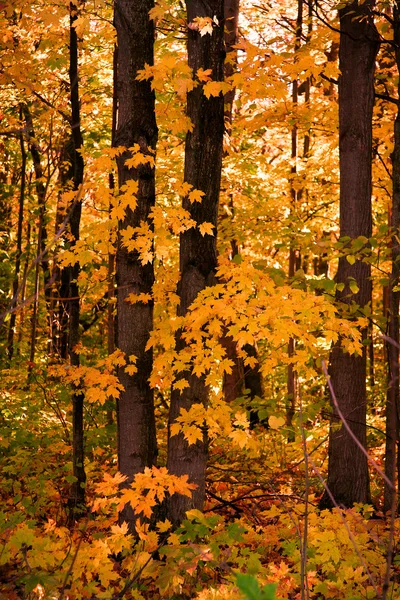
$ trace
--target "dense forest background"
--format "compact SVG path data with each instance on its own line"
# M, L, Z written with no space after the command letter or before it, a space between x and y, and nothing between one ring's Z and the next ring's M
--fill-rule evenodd
M0 599L171 598L274 600L400 598L398 494L400 231L400 5L399 1L261 0L122 0L0 1L0 444L1 450Z

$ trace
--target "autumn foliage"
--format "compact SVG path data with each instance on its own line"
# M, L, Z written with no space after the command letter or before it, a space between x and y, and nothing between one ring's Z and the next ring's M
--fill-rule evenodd
M0 599L131 599L266 600L383 599L400 597L398 550L400 535L397 488L399 322L400 124L398 114L400 14L399 2L240 1L163 0L138 2L87 0L76 2L0 1L0 467ZM369 76L370 107L363 111L354 91L355 113L346 101L353 77L344 68L358 52ZM357 497L358 482L348 476L363 462L363 496ZM357 231L361 195L369 223ZM356 166L345 173L345 144ZM366 173L354 185L361 153ZM367 141L359 147L354 114Z

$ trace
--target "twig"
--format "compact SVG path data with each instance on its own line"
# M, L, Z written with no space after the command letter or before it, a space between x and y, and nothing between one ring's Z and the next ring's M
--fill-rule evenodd
M7 315L18 310L22 306L32 301L31 298L24 302L24 303L17 306L18 297L26 282L26 280L29 274L38 262L42 261L43 259L51 248L63 234L70 219L73 210L76 204L81 201L84 187L82 183L74 200L69 211L55 236L54 237L44 250L39 253L26 271L24 279L19 286L19 287L11 300L10 307L5 312L0 315L0 327L2 326ZM48 285L52 285L53 281L50 281ZM35 293L33 300L37 295Z

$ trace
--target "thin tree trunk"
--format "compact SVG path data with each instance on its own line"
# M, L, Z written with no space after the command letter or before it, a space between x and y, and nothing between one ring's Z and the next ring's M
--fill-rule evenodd
M114 303L115 295L115 253L113 243L113 232L110 228L109 237L109 246L108 259L107 280L108 284L107 297L107 347L108 355L112 355L115 350L115 324L114 311L115 307ZM115 147L115 137L117 121L117 83L118 49L115 44L113 58L113 93L112 116L111 143L111 147ZM107 421L108 425L112 425L114 421L112 405L113 399L109 398L110 407L107 410ZM115 179L112 171L109 177L109 187L112 192L115 188ZM111 203L109 209L109 219L111 219Z
M0 316L0 351L4 346L4 356L8 357L7 344L9 329L7 322L5 320L9 304L8 293L8 289L10 282L10 267L8 259L10 248L11 214L11 198L9 181L12 179L10 172L9 155L5 144L0 143L0 149L2 156L3 169L0 173Z
M30 220L28 219L27 229L26 234L26 238L25 255L24 264L22 276L22 283L20 292L19 297L21 304L21 310L19 311L19 315L18 340L16 352L17 356L21 356L21 345L23 338L23 332L25 320L25 307L24 305L26 294L27 277L30 259L30 249L31 227Z
M339 144L340 166L340 237L348 236L353 239L359 236L370 237L372 228L371 193L372 125L372 115L374 100L374 79L375 59L378 48L378 37L374 26L372 12L373 0L368 0L362 4L355 2L340 10L340 39L339 62L340 73L339 82ZM371 499L367 458L340 422L337 415L333 410L330 430L328 486L337 503L349 507L356 502L369 503ZM354 435L362 445L366 447L366 350L364 346L361 356L343 352L340 341L332 348L329 372L338 403ZM345 257L340 257L336 282L344 284L344 289L337 292L336 300L345 308L354 305L363 307L371 302L372 290L370 265L358 259L352 266ZM329 507L333 504L326 492L321 501L321 506ZM352 277L358 287L358 292L353 294L348 286ZM364 329L361 333L363 339L367 333Z
M286 425L288 429L288 442L293 442L295 439L295 433L293 427L293 419L295 414L296 404L297 377L293 364L289 362L287 374L287 394L286 417ZM295 180L297 173L298 141L298 134L297 115L295 115L294 122L291 133L291 156L292 160L291 175L291 212L295 211L298 201L302 195L301 190L298 192ZM294 50L295 52L295 57L301 46L303 19L303 0L298 0ZM294 277L298 260L296 249L293 246L293 241L291 241L289 252L289 263L288 270L289 280ZM299 82L297 78L292 81L292 96L293 110L297 112ZM288 343L288 359L291 361L295 353L295 338L291 337Z
M19 278L22 250L22 239L23 225L24 207L26 180L26 161L27 157L22 133L19 137L21 152L21 176L19 200L19 206L17 232L17 248L16 252L14 277L12 289L13 296L11 304L11 312L8 336L7 350L8 360L11 362L14 352L14 338L16 318L15 308L17 303L17 296L19 284ZM22 106L20 112L20 117L22 120Z
M134 375L129 375L122 366L117 373L124 388L119 397L117 414L118 422L118 462L120 472L127 476L129 484L137 473L156 463L157 447L153 392L149 383L153 359L152 350L145 350L153 325L153 301L130 303L126 298L131 294L151 294L154 281L154 269L152 260L143 265L138 251L129 251L123 242L122 234L128 227L135 228L145 224L152 230L150 214L155 202L155 169L151 161L130 168L125 162L131 157L130 149L136 144L143 155L154 161L158 134L155 116L155 95L151 88L150 81L138 81L136 77L139 69L143 69L145 64L153 65L154 23L149 18L149 12L154 4L153 0L134 2L127 0L115 0L115 21L118 49L117 90L118 112L115 140L115 146L123 146L127 150L117 159L119 188L132 180L137 182L136 209L126 208L124 219L119 224L119 234L116 261L117 299L117 346L128 358L135 355L137 371ZM126 506L120 516L133 531L135 519L130 507Z
M178 315L184 316L200 291L214 283L217 261L216 236L222 161L224 122L224 100L222 96L206 98L201 86L197 86L187 95L187 113L193 125L193 130L186 135L184 181L204 192L203 201L191 203L187 197L183 199L183 205L197 225L180 235L180 269L181 277L178 288L180 300ZM201 68L211 70L213 80L222 82L224 75L224 0L210 0L207 4L197 0L188 0L186 4L188 28L188 62L194 73ZM187 474L191 482L198 485L191 499L177 494L170 499L167 508L168 518L174 523L181 521L188 509L192 507L202 510L205 494L205 473L207 458L207 435L205 430L203 440L189 446L182 434L168 437L168 470L175 475ZM194 403L207 404L208 390L203 377L198 377L190 373L184 373L190 385L181 392L175 389L171 393L171 405L169 419L169 428L175 422L182 409L189 410ZM212 34L201 36L195 25L195 17L215 18ZM215 235L202 236L198 227L203 222L213 223ZM178 352L185 348L185 341L179 332L176 347Z
M33 369L36 350L36 342L38 322L39 295L40 277L40 256L42 244L43 218L43 211L41 206L39 210L38 233L36 259L34 282L34 290L33 309L31 319L31 328L30 351L28 370L28 379L29 379Z
M83 182L84 164L80 150L83 146L80 117L79 79L78 64L78 40L74 24L78 16L78 10L76 4L70 3L70 55L69 76L71 92L70 100L71 104L72 132L73 150L72 175L73 189L78 191ZM82 513L85 502L85 495L86 475L84 467L84 437L83 414L84 397L83 393L75 389L73 395L73 434L72 438L73 448L73 474L76 480L71 486L69 500L70 522ZM80 339L80 301L78 281L80 270L79 261L67 268L69 285L68 296L69 331L68 350L71 366L79 368L80 358L77 349ZM70 230L72 238L69 250L73 251L80 235L80 226L82 203L80 199L72 204L70 215Z
M243 361L237 354L236 343L232 337L224 334L221 340L221 343L225 350L227 358L233 361L232 372L224 374L223 388L225 402L230 403L242 395L244 379L244 366ZM229 58L224 65L224 73L225 79L229 77L235 72L237 63L237 53L233 47L238 41L238 32L239 0L224 0L225 34L224 38L226 51ZM235 96L235 89L233 88L225 94L224 101L225 110L224 114L225 128L226 134L230 137L232 129L232 124L233 104ZM236 240L232 238L231 243L231 256L233 259L239 250ZM224 217L232 220L234 212L233 197L231 197L230 202L231 215Z
M391 277L388 287L388 330L389 336L394 343L387 343L388 385L386 400L386 436L385 459L385 473L393 485L393 490L385 481L384 492L384 512L393 508L394 495L396 491L397 444L399 429L399 350L398 346L399 342L399 305L400 295L396 288L399 284L400 268L400 248L398 239L400 224L400 111L398 110L394 125L394 147L392 155L393 173L393 190L391 220L392 242L391 240L392 270ZM400 76L400 1L396 0L393 11L394 46L398 72ZM397 90L400 94L400 82Z
M46 187L43 182L43 171L40 156L40 151L35 141L35 137L32 118L31 114L28 107L24 104L23 109L27 130L29 137L29 148L33 162L35 174L35 185L38 202L39 213L38 228L37 255L37 262L35 268L34 291L34 296L31 333L30 357L28 371L28 377L31 373L33 368L35 356L38 321L40 282L40 268L42 268L44 275L44 289L47 311L48 324L49 324L50 302L50 297L51 291L49 288L50 274L48 266L48 258L42 254L46 247L47 240L46 217Z
M44 173L41 161L41 151L35 140L35 134L33 124L32 116L27 105L23 105L23 110L25 118L26 126L29 137L29 148L33 162L35 174L35 185L38 202L39 212L40 240L40 254L43 256L40 260L40 266L43 272L44 292L47 312L48 330L49 337L51 328L50 317L51 291L50 286L50 273L48 256L44 254L48 239L46 217L46 186L43 181Z

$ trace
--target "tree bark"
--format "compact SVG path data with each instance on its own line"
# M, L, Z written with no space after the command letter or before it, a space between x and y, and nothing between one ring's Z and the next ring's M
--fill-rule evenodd
M390 225L392 233L391 248L392 270L391 277L388 287L388 330L389 336L394 343L387 343L388 386L386 398L386 436L385 459L385 474L393 485L392 489L385 481L384 490L384 511L396 508L393 504L396 493L397 442L399 433L399 359L400 355L398 346L399 342L399 315L400 293L394 289L399 285L400 267L400 248L398 239L400 224L400 111L398 110L394 124L394 146L392 156L393 171L392 169L393 187L391 221ZM396 0L393 10L393 37L397 69L400 75L400 1ZM400 94L400 83L397 90Z
M193 130L186 135L184 179L195 188L205 192L201 202L191 204L187 196L183 201L183 205L197 225L180 235L180 269L181 277L178 288L180 300L178 315L184 316L200 291L214 283L217 261L216 236L222 161L224 122L224 100L222 96L206 98L200 85L187 95L187 113L193 125ZM223 0L210 0L207 4L197 0L188 0L186 4L188 27L188 62L194 73L200 68L212 70L212 80L222 81L224 76L224 41ZM167 508L168 518L174 523L181 521L186 511L192 507L202 510L205 494L205 473L207 458L207 435L205 430L203 440L189 446L182 434L168 437L168 470L175 475L187 474L191 482L198 485L191 499L177 494L170 499ZM181 392L172 389L169 427L173 424L183 408L187 410L195 403L207 404L208 391L203 377L197 377L190 373L184 373L190 385ZM218 24L214 23L212 34L201 35L195 28L195 17L216 17ZM198 225L205 221L214 224L214 235L201 235ZM185 347L185 342L179 332L176 347L178 352Z
M83 182L84 168L84 161L80 151L83 146L83 139L81 130L80 111L78 59L78 40L74 23L78 17L77 5L70 3L70 62L69 71L72 126L72 175L73 189L78 191ZM77 480L71 486L69 502L70 514L70 520L82 512L85 501L85 493L86 475L84 467L84 439L83 414L84 396L82 392L74 390L73 397L73 474ZM79 367L80 359L77 347L80 340L80 301L78 281L80 270L79 261L65 269L68 282L68 305L69 327L68 350L71 366ZM82 206L82 202L80 198L72 204L70 215L70 229L72 240L70 247L72 252L80 236L80 225Z
M8 333L7 350L8 360L11 362L14 352L14 338L16 319L16 314L15 310L17 303L17 299L19 283L19 277L21 261L22 249L23 218L24 214L25 189L26 185L26 161L27 157L22 133L19 137L21 152L21 178L19 200L17 235L17 248L16 252L14 277L12 289L13 295L10 308L11 310L10 320ZM20 117L22 120L22 106L20 112Z
M153 66L154 24L149 18L149 12L154 4L153 0L134 2L127 0L115 0L115 21L118 48L117 87L118 116L114 145L126 147L124 153L117 159L120 190L130 179L138 182L137 203L134 211L127 207L124 218L119 224L119 235L116 260L117 302L117 344L128 359L133 354L136 358L137 374L129 375L123 367L118 370L119 378L124 388L119 397L117 413L118 423L118 460L120 472L127 476L129 484L137 473L156 463L157 449L153 391L149 384L153 357L152 350L145 350L153 325L153 301L130 303L126 301L128 294L151 294L154 281L153 261L143 264L138 253L127 249L122 243L122 232L129 227L135 228L145 224L152 230L150 213L155 201L155 169L149 162L143 163L134 168L127 165L125 161L131 157L130 149L137 143L141 153L154 159L158 134L155 116L155 95L151 88L150 81L138 81L136 77L139 69L143 69L146 63ZM126 521L132 531L135 521L133 511L127 505L121 514L121 520Z
M374 79L375 59L378 48L378 37L373 21L372 12L373 0L368 0L362 4L355 2L340 10L340 38L339 61L340 74L339 81L339 127L340 183L340 234L354 239L360 236L370 237L372 228L371 193L372 125L372 115L374 100ZM371 499L367 458L340 422L337 415L333 409L329 442L329 457L328 486L338 504L350 507L356 502L369 503ZM350 355L343 352L340 341L332 348L329 372L338 403L356 439L366 447L366 351L364 347L361 355ZM337 282L344 285L343 291L337 291L336 300L349 310L353 304L362 307L370 303L372 290L370 275L370 265L358 259L352 266L343 255L339 260ZM349 278L354 278L359 290L352 295L349 285ZM321 506L330 507L332 503L326 492L321 501ZM366 337L366 331L361 331L362 337Z

